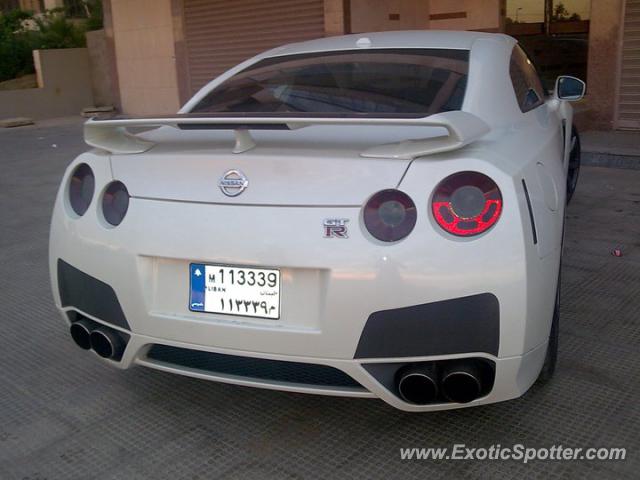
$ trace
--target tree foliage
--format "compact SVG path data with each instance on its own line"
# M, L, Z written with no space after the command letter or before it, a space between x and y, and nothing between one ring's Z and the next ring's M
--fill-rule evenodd
M33 72L33 63L32 59L33 39L31 34L23 28L23 22L31 17L30 13L18 10L15 10L5 14L0 15L0 81L15 78L19 76Z
M16 78L34 72L32 50L41 49L75 48L86 47L85 33L89 30L94 30L102 28L102 4L100 0L87 0L82 2L83 10L86 14L84 18L69 20L65 8L61 8L48 11L44 14L37 15L23 10L13 10L6 13L0 13L0 81Z
M565 6L561 1L555 5L551 17L551 21L580 21L581 19L580 15L577 13L570 14Z
M30 33L33 39L34 49L42 49L78 48L86 46L85 30L84 26L76 24L54 10L46 13L44 16L32 18L38 28Z

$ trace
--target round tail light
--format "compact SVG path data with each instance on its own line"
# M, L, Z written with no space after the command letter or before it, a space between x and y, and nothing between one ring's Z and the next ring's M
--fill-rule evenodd
M120 224L124 218L127 212L129 204L129 194L124 184L119 181L114 181L108 185L103 197L102 204L102 209L105 220L111 225L116 226Z
M413 229L415 225L417 216L415 204L407 194L398 190L392 189L380 191L371 197L364 207L364 222L367 229L372 236L379 240L386 242L394 242L405 238Z
M93 197L95 186L95 180L94 175L91 169L87 164L83 163L76 167L70 179L69 190L69 203L74 212L79 216L84 215L88 209Z
M460 172L447 177L437 186L432 199L432 210L435 220L442 229L454 235L465 237L481 234L491 228L499 219L503 205L502 197L499 189L495 182L486 175L476 172Z

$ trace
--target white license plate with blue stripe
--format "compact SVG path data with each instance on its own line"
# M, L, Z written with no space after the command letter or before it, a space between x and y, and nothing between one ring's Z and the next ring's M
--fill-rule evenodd
M190 268L190 298L189 307L191 311L275 319L280 318L280 271L273 269L249 268L224 265L214 265L191 263Z

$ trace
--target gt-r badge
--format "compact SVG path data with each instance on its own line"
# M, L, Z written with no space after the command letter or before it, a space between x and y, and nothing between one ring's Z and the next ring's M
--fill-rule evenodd
M347 228L346 223L350 220L343 218L328 218L323 221L324 233L324 238L348 238L347 232Z
M248 178L239 170L233 169L228 171L219 179L218 185L224 194L230 197L234 197L240 195L248 187L249 183Z

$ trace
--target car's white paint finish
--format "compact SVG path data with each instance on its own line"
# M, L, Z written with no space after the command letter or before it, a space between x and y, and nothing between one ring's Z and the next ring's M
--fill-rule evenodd
M180 112L187 113L212 87L247 66L265 57L353 48L359 38L368 37L372 47L471 49L469 79L463 110L479 122L449 121L449 127L383 124L315 125L289 131L251 131L255 147L235 155L233 130L180 131L167 126L133 137L123 137L114 122L109 128L89 124L94 145L111 145L112 155L96 149L73 160L64 176L53 213L50 249L51 277L55 302L61 311L56 266L58 258L113 287L132 328L131 339L121 362L109 362L122 369L136 364L217 381L291 391L378 398L406 411L429 411L490 403L519 397L534 383L544 360L554 306L561 252L569 139L563 145L562 120L571 132L572 107L554 97L525 115L519 110L509 76L509 57L515 41L507 36L481 33L436 31L381 33L330 38L281 47L247 61L208 84ZM492 393L468 404L412 405L401 400L375 380L353 357L365 323L372 312L484 293L493 293L500 303L500 343L497 357L481 352L430 357L371 359L372 362L415 361L470 357L489 357L497 367ZM279 321L191 312L188 308L189 262L280 268L282 315ZM144 355L152 343L246 356L330 365L349 373L365 390L309 387L205 373L154 362ZM452 237L437 226L430 212L430 197L441 179L461 171L478 171L492 178L500 188L505 206L500 219L492 229L474 238ZM408 237L391 245L378 241L367 232L362 219L362 206L373 193L386 188L399 188L413 199L418 211L416 227ZM85 216L73 214L67 199L69 175L79 163L88 163L96 177L96 194ZM114 178L125 183L132 197L127 215L119 227L108 226L100 210L101 192ZM250 187L239 197L226 197L217 186L218 177L234 167L250 178ZM460 143L455 150L418 153L446 131L474 140ZM348 218L349 239L326 239L321 232L324 218ZM522 183L526 180L535 218L538 240L535 244ZM120 153L138 142L146 153ZM119 151L114 135L126 144Z

